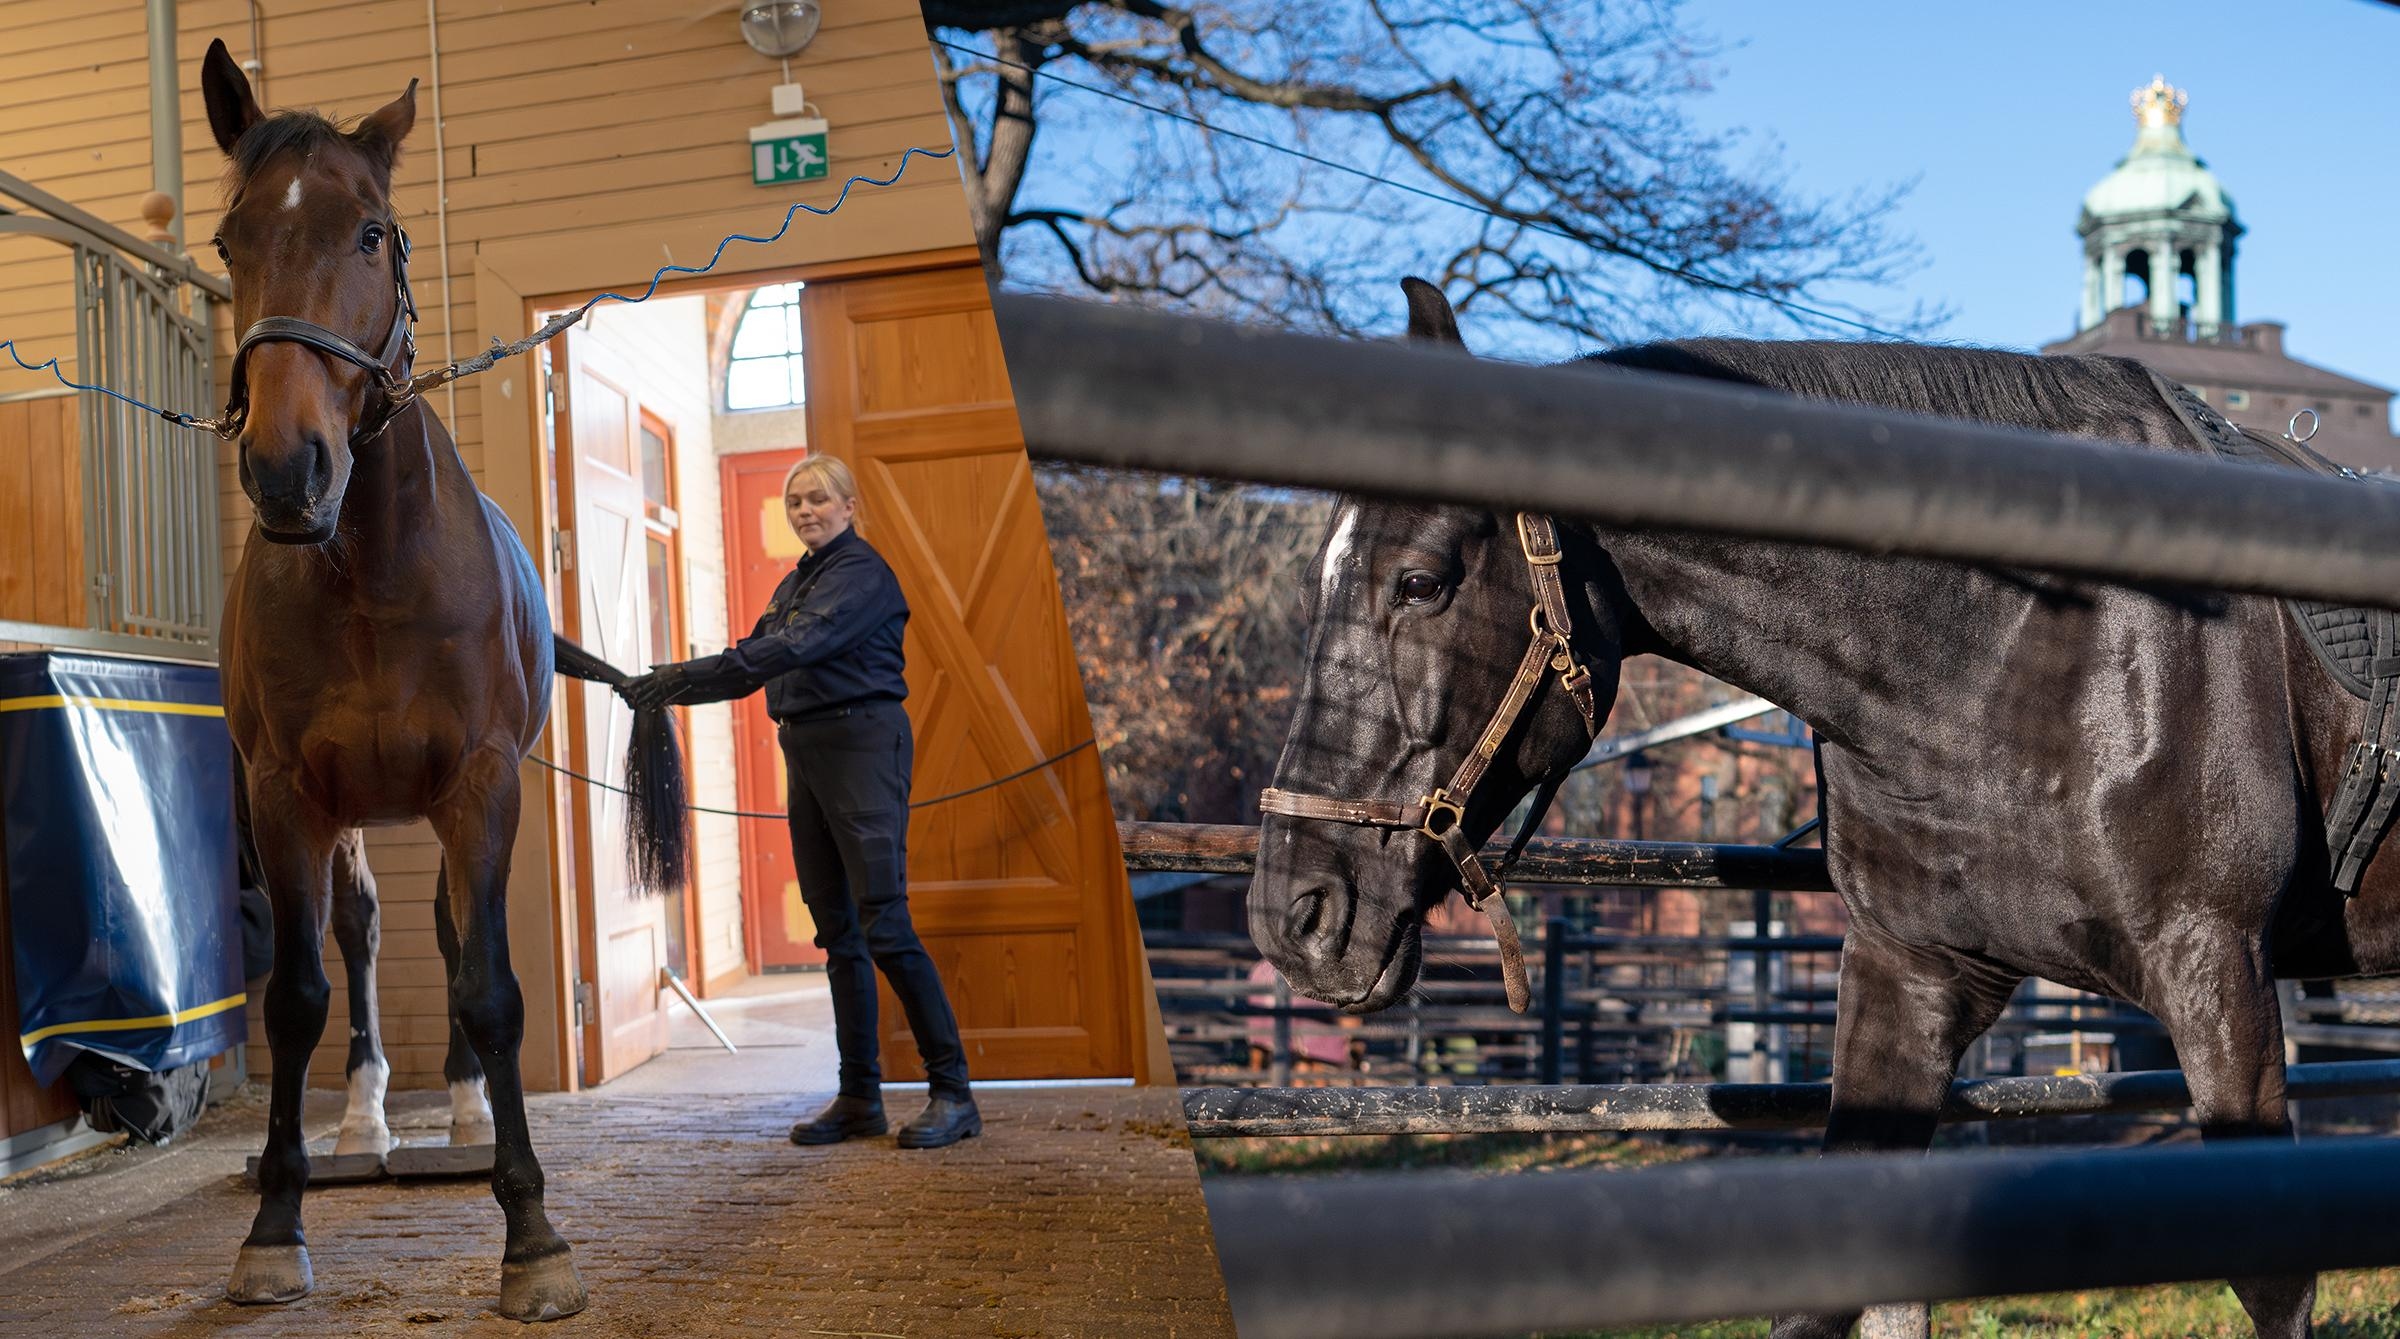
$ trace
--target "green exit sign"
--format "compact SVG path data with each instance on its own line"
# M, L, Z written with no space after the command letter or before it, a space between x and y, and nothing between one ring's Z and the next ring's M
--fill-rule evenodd
M750 145L754 185L774 185L822 179L829 176L828 123L815 117L776 121L750 130Z

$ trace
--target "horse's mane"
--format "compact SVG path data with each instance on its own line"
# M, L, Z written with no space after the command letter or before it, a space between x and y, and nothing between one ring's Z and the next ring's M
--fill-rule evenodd
M2149 429L2173 423L2139 363L2109 356L2044 356L1966 347L1906 344L1698 339L1632 346L1593 355L1586 361L1758 386L1809 398L1877 406L1902 411L2127 441L2159 440Z
M333 144L359 149L356 139L343 126L314 111L303 109L276 110L252 125L235 143L227 169L226 188L228 199L237 195L256 172L286 150L308 154Z

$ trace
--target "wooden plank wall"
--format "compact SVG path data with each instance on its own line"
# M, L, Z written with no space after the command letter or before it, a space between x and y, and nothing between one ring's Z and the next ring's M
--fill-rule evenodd
M51 625L79 626L87 615L87 601L83 583L82 506L79 400L62 394L0 402L0 619Z
M425 0L277 0L263 24L263 97L269 108L309 105L341 118L370 112L419 77L418 122L396 175L395 194L416 245L411 277L425 318L417 336L425 361L475 349L518 314L477 310L477 260L540 253L578 257L577 282L622 289L667 260L698 264L727 232L770 232L794 198L825 206L849 173L889 174L904 147L949 145L918 9L910 0L844 0L791 70L832 123L832 182L760 189L749 183L746 128L770 118L768 95L780 71L741 43L734 14L648 0L438 0L450 246L445 257L437 229L430 51ZM140 0L0 0L0 166L111 221L142 233L138 204L151 185L144 5ZM422 825L370 833L371 861L385 900L383 1004L395 1086L439 1086L446 1027L430 903L438 852ZM844 260L972 242L954 167L919 161L904 184L878 193L911 201L908 234L804 214L785 243L731 254L726 270ZM211 37L249 55L247 0L184 0L178 7L188 242L204 244L214 228L222 160L206 125L198 67ZM67 269L51 244L0 242L0 335L41 357L73 350ZM542 1014L545 971L524 967L544 944L513 935L532 1010L524 1071L535 1088L571 1082ZM479 479L485 477L483 414L509 376L496 372L434 399ZM250 519L227 456L219 473L226 571L233 570ZM337 1083L344 1050L341 997L311 1074ZM519 858L517 899L534 896L551 874ZM522 531L540 540L543 520L524 503L503 498ZM0 375L0 395L40 384L12 371ZM219 377L230 357L231 333L219 315ZM528 796L527 826L540 825L547 803Z

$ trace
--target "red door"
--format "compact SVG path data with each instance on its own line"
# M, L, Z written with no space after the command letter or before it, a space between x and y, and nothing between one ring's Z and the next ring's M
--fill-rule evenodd
M791 466L806 454L804 447L728 455L721 460L730 606L728 624L735 640L746 634L803 551L785 519L780 485ZM826 955L813 944L814 926L802 901L785 827L759 819L739 823L744 918L751 964L760 971L824 963ZM753 812L783 812L787 807L786 778L773 724L766 711L764 693L753 694L734 704L738 807Z

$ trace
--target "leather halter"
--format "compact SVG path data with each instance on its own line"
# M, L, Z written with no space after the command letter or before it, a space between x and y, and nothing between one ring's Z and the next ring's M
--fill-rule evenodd
M371 354L341 334L309 321L287 316L266 316L253 323L240 338L232 363L229 399L225 414L211 426L228 440L239 434L246 420L248 405L246 366L248 356L258 345L276 342L297 343L362 369L372 380L368 405L349 437L353 450L381 433L418 395L411 378L416 352L412 328L418 317L407 275L410 244L406 231L394 220L389 222L391 267L397 300L392 322L379 353Z
M1413 831L1440 846L1456 867L1463 896L1489 920L1498 944L1509 1005L1514 1012L1525 1013L1531 1001L1520 939L1505 902L1503 880L1554 798L1565 775L1540 783L1532 808L1496 872L1486 870L1478 852L1463 834L1463 815L1477 787L1546 676L1553 671L1574 702L1589 733L1597 734L1597 719L1589 669L1574 656L1570 610L1559 570L1562 557L1553 520L1546 516L1520 512L1514 520L1536 597L1529 616L1530 642L1513 679L1474 747L1445 784L1410 803L1334 798L1271 788L1260 793L1260 811L1290 817Z

